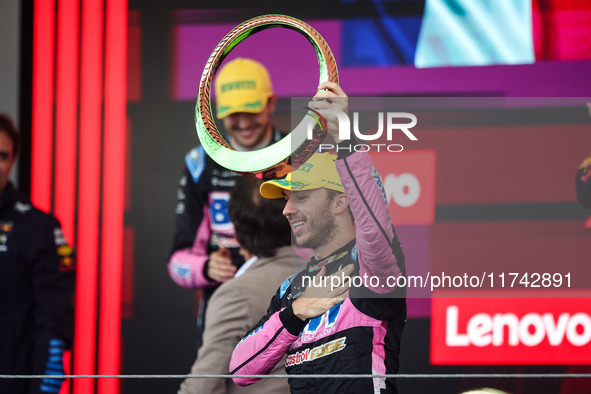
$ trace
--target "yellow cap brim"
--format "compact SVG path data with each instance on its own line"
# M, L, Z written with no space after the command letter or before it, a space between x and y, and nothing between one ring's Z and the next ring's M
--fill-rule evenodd
M283 190L290 190L288 186L282 187L284 186L279 186L273 183L273 181L268 181L261 184L260 189L260 193L264 198L271 199L283 198Z
M322 188L322 186L315 184L311 183L293 182L288 179L278 179L264 182L260 187L260 194L265 198L270 199L283 198L283 190L291 191L295 191L312 190Z
M245 96L243 95L229 96L220 97L216 102L216 118L221 119L233 113L260 113L265 110L269 97L268 95L258 96L250 94Z
M284 190L297 191L312 190L322 188L334 190L340 193L346 193L338 173L334 159L335 156L328 153L315 153L298 169L287 174L284 179L275 179L264 182L260 188L260 194L265 198L271 199L282 198Z

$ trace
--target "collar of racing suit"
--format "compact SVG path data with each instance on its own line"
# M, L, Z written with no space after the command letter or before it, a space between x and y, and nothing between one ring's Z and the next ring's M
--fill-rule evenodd
M329 275L337 271L346 265L351 263L351 261L356 259L348 258L353 252L356 241L356 239L353 239L346 244L335 251L325 258L318 260L312 256L311 260L307 264L306 269L307 273L317 273L323 266L327 267L326 275Z

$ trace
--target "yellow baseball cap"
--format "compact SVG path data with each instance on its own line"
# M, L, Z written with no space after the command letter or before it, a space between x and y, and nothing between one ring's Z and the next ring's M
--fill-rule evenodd
M345 193L345 191L336 168L335 160L336 156L329 153L315 153L303 164L298 168L290 173L283 179L277 179L264 182L260 187L260 192L263 197L270 199L279 198L283 198L283 190L297 191L306 190L311 190L321 188L325 188Z
M265 108L268 100L273 94L270 78L267 69L260 63L252 59L240 58L236 58L225 65L221 68L216 77L214 83L216 96L217 118L221 119L233 113L241 112L254 113L261 113Z

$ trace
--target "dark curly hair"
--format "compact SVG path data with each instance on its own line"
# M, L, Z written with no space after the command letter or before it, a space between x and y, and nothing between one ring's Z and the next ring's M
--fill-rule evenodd
M242 177L237 180L236 186L232 189L228 206L228 211L230 218L234 225L236 237L242 247L258 257L271 257L275 256L277 249L291 244L291 229L287 220L282 213L286 202L282 199L264 199L258 191L262 182L256 178Z

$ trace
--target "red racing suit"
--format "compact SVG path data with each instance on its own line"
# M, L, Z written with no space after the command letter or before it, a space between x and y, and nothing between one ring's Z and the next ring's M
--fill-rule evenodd
M406 318L405 288L395 286L393 280L405 274L404 256L398 239L392 226L382 183L367 154L358 153L339 155L337 168L348 197L355 220L356 238L321 261L312 259L304 270L286 280L272 299L267 313L235 348L230 365L230 374L239 375L267 374L287 353L286 368L287 374L392 374L398 372L400 339ZM293 314L292 303L305 291L305 277L314 277L323 266L327 266L327 276L350 263L355 265L353 276L374 278L361 286L352 286L348 298L319 317L303 321ZM352 379L348 378L329 379L319 378L309 379L289 378L291 393L397 393L396 383L393 379L377 378ZM235 383L244 386L254 383L258 379L234 378Z

